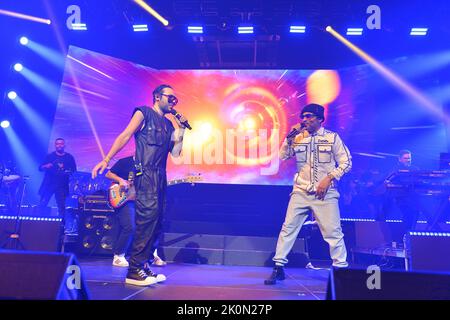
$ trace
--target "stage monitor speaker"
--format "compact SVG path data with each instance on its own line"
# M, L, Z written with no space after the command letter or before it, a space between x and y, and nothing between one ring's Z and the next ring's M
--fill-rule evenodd
M0 252L0 299L53 300L85 300L89 299L89 293L85 284L81 269L75 257L71 254L54 253L44 252L28 252L4 250Z
M436 273L426 273L386 270L374 270L343 268L333 268L330 272L326 298L329 300L446 300L450 299L450 274Z
M410 269L416 271L450 272L450 233L434 232L410 232L408 235L407 246L407 250L409 258Z
M15 239L10 239L10 235L15 233L17 218L16 216L0 216L0 248L7 249L17 249L31 251L48 251L52 252L59 251L62 228L62 218L39 217L23 216L19 217L19 225L18 232L19 238Z

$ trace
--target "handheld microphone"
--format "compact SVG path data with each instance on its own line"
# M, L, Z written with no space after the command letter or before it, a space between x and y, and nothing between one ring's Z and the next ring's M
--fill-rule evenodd
M288 134L286 138L289 140L293 138L302 131L304 130L305 126L306 125L302 122L299 129L295 128L293 128L289 134Z
M289 140L295 137L300 131L295 128L293 128L289 134L288 134L286 138Z
M187 120L181 122L181 120L180 120L182 116L174 109L172 109L171 112L181 123L181 124L187 128L187 129L192 130L192 128L189 124Z

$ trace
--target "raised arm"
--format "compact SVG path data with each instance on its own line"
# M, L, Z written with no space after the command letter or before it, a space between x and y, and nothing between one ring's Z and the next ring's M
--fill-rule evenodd
M125 146L136 131L142 127L142 122L144 121L144 117L143 113L138 109L134 114L132 118L127 126L119 135L115 140L111 148L107 154L104 159L95 166L92 171L92 178L96 178L99 172L101 175L107 167L111 159L115 155Z

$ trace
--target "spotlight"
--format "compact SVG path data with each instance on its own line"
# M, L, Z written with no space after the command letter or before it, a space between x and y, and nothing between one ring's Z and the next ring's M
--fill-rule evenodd
M28 44L29 41L27 37L23 36L22 36L19 41L20 41L20 44L24 45L24 46Z
M50 25L51 24L51 20L43 18L32 16L16 12L9 11L0 9L0 14L10 16L16 18L27 20Z
M238 33L241 34L253 34L254 32L254 28L251 26L247 27L238 27Z
M10 100L13 100L17 98L17 93L15 91L11 91L7 93L9 94L7 95Z
M203 33L203 27L201 26L188 26L188 33L204 34Z
M328 32L329 32L333 29L332 28L331 26L327 26L325 30Z
M347 35L362 35L363 31L363 29L361 28L347 28Z
M427 34L428 28L412 28L410 32L410 35L415 36L425 36Z
M143 0L134 0L135 4L136 3L149 13L158 20L165 26L169 26L169 22L157 12Z
M2 122L1 120L0 126L5 129L9 127L10 126L10 122L7 120L3 120Z
M72 30L82 31L86 31L87 30L87 26L86 23L72 23Z
M290 33L305 33L306 29L306 27L304 26L290 26Z
M14 70L18 72L21 72L23 69L23 65L19 63L16 63L14 66Z
M148 25L146 24L134 24L133 27L133 31L136 32L144 32L148 31Z

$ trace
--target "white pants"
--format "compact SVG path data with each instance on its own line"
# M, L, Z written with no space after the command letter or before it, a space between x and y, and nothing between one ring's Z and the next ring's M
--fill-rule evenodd
M301 228L308 216L309 210L312 210L321 232L324 239L329 245L330 251L330 255L333 261L333 266L340 267L347 267L347 253L343 237L344 237L340 222L340 215L338 202L339 194L336 189L329 189L324 200L315 199L315 194L308 194L304 192L298 191L292 193L290 199L286 214L286 217L279 235L275 255L273 259L276 265L282 266L288 263L287 257L293 246Z

